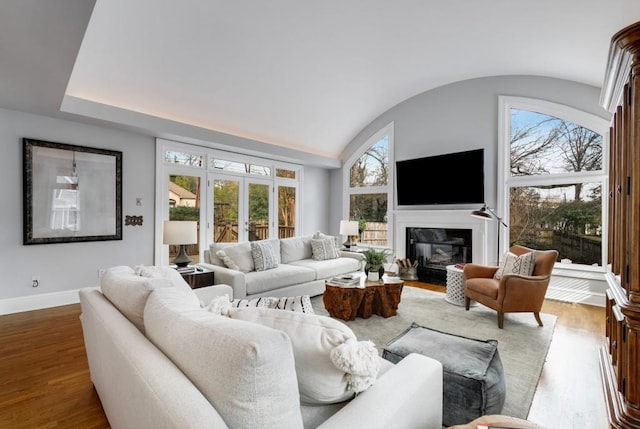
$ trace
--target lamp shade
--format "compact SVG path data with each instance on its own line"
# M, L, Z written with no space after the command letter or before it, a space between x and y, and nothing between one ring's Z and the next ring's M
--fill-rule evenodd
M493 216L489 213L487 212L486 207L482 207L481 209L472 211L470 215L473 217L485 220L493 220Z
M198 242L197 231L197 221L165 221L163 231L163 244L173 245L194 244Z
M339 231L341 235L347 235L349 236L354 235L358 235L359 233L359 225L357 221L341 220L340 223L340 231Z

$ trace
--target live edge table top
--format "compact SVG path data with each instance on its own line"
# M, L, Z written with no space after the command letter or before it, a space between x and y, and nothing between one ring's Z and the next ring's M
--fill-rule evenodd
M367 281L364 287L344 286L332 284L328 280L325 285L325 291L323 297L324 305L330 316L344 320L354 320L356 317L367 318L374 314L387 318L396 315L404 283L404 282L385 283L382 281L377 282Z

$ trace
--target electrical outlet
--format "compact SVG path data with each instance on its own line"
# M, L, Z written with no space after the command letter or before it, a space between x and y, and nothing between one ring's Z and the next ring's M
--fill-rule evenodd
M106 270L103 268L99 268L98 271L98 278L101 279L103 275L104 275Z
M37 288L40 284L40 276L32 276L32 287Z

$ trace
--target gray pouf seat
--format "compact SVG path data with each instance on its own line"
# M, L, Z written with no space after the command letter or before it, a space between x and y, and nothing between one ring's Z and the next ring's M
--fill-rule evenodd
M483 415L501 413L505 399L505 381L503 367L498 351L496 339L485 341L449 334L413 323L410 327L393 339L384 347L382 357L396 364L411 352L419 353L440 361L443 366L443 425L448 426L467 423Z

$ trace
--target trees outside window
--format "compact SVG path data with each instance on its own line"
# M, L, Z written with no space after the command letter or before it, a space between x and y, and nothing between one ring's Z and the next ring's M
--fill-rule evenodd
M388 202L392 200L391 195L391 175L390 171L393 134L393 124L389 124L369 139L361 148L345 165L345 170L347 190L347 198L345 202L348 208L348 219L359 221L360 229L360 240L362 244L369 245L387 246L391 240L389 228L389 211Z
M196 262L212 242L234 242L248 240L259 240L277 236L281 238L295 236L299 220L300 183L302 175L302 167L296 164L205 148L188 144L157 139L156 167L156 207L157 219L155 231L156 237L156 265L167 265L170 254L162 243L162 220L196 220L199 227L199 243L188 246L188 252Z
M559 251L559 260L578 264L603 266L603 206L602 191L606 178L604 168L604 130L607 122L595 120L585 113L549 103L529 100L523 106L516 102L506 103L501 110L507 118L506 144L501 148L505 162L504 173L504 199L509 221L509 245L519 244L536 249L555 249Z

